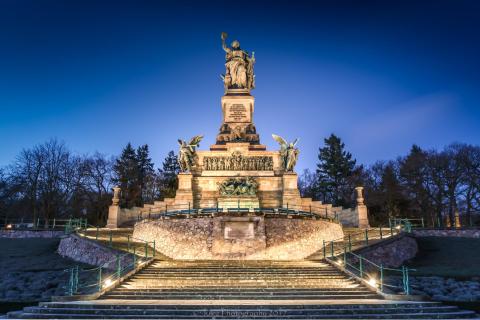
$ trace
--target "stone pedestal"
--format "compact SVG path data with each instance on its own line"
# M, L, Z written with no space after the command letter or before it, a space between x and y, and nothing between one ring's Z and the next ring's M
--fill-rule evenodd
M237 197L232 196L230 197L226 196L222 196L218 198L218 207L221 208L225 209L232 208L247 208L251 210L252 212L254 208L259 208L260 206L258 197L245 197L247 196Z
M190 173L179 173L177 177L178 177L178 188L176 192L175 201L175 206L179 208L176 209L185 209L189 207L193 207L194 203L194 200L192 187L193 175Z
M364 204L363 191L363 187L356 187L355 189L357 197L356 199L357 203L355 210L358 216L358 227L361 228L367 228L369 227L368 214L366 205Z
M236 93L230 92L222 97L222 109L223 119L219 134L217 136L216 143L211 150L223 150L221 146L227 143L245 142L251 145L259 146L259 135L257 134L255 126L253 122L254 102L254 97L245 92L240 92ZM260 150L265 150L265 146L261 146Z
M358 228L369 228L369 224L367 212L367 207L364 205L358 205L356 209L358 216Z
M282 177L283 183L283 190L282 203L283 207L287 207L291 208L295 210L301 210L301 200L300 193L298 189L298 177L296 173L292 172L285 172Z
M120 207L117 205L110 205L109 208L108 218L106 227L112 229L118 228L121 222L120 211L121 213Z

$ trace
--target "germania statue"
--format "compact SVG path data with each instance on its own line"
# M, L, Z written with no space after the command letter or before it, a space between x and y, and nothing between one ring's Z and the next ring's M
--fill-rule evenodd
M255 87L255 78L253 68L255 62L254 51L251 56L245 51L240 48L240 44L236 39L231 43L231 47L227 46L225 41L228 33L222 32L221 36L223 49L226 53L226 73L222 76L224 83L225 90L232 89L245 89L250 90Z
M199 135L192 138L188 144L185 140L178 139L180 147L179 152L179 159L178 159L180 167L181 172L190 172L196 163L196 148L199 144L203 137L203 135Z
M299 139L296 139L292 142L289 143L279 136L274 134L272 134L273 139L277 141L280 145L280 155L282 159L282 166L285 171L289 172L293 171L297 161L299 152L298 148L295 147Z

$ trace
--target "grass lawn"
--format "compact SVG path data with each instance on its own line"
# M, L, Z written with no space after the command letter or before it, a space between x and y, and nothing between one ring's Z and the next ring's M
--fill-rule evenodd
M419 248L419 252L415 258L410 261L409 267L418 271L410 273L413 275L450 277L458 279L469 279L473 277L480 277L480 239L455 237L418 237L417 241Z
M63 287L68 279L68 274L63 271L76 264L74 261L63 258L56 253L60 239L39 238L17 239L0 238L0 314L9 311L21 309L24 305L33 305L41 301L49 301L52 295L61 295L66 291Z

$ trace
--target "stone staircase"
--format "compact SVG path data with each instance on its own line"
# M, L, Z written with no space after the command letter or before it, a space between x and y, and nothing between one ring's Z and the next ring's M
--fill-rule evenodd
M475 313L432 302L414 302L385 300L370 289L324 262L318 261L162 261L158 260L95 301L47 302L35 307L27 307L22 311L8 314L10 318L47 319L55 318L70 319L116 318L121 319L317 319L444 319L475 318Z

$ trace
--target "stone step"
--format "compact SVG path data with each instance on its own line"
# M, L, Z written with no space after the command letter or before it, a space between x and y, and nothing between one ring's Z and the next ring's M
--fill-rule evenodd
M242 295L194 295L196 296L188 295L145 295L127 294L117 294L113 293L105 296L105 299L114 299L137 300L145 300L149 299L156 300L190 300L193 298L201 300L232 300L245 299L246 297L251 300L253 299L266 300L274 299L279 300L321 300L344 299L357 299L361 298L370 299L377 299L381 298L380 296L372 293L364 294L366 293L349 293L351 294L334 293L310 295L302 295L298 294L288 295L289 294L281 295L248 295L250 296Z
M264 271L250 270L237 270L229 271L221 270L223 271L214 270L210 271L184 270L178 270L174 271L168 270L146 270L141 274L152 274L156 275L169 274L175 275L190 274L201 274L208 275L212 274L216 275L220 274L225 275L242 275L246 274L265 275L279 275L277 274L286 275L296 275L300 276L305 275L305 276L312 275L338 275L338 270L315 270L309 271L299 270L277 271Z
M280 277L285 280L294 279L306 279L304 280L313 279L344 279L348 277L342 274L318 275L309 275L301 276L303 275L296 276L292 274L290 275L250 274L212 274L208 275L202 274L193 274L195 273L187 274L172 275L166 274L150 274L141 272L143 273L138 274L133 277L135 279L170 279L174 278L176 279L180 278L185 279L249 279L253 278L264 279L277 279Z
M74 319L111 318L132 319L263 319L380 319L449 319L474 318L475 314L470 311L462 311L454 307L443 306L436 304L427 305L415 304L356 305L304 305L300 307L287 305L263 306L216 306L194 305L189 306L183 305L179 306L137 305L120 306L104 305L96 305L90 306L66 304L62 305L43 307L27 307L22 314L10 314L10 316L26 319L47 319L51 318Z
M357 288L347 288L341 287L341 289L328 287L320 289L316 288L295 289L281 288L277 289L271 288L252 288L248 289L235 287L236 288L224 288L202 289L197 288L187 289L162 289L164 288L156 289L139 289L134 292L148 292L171 293L195 293L193 294L202 293L234 293L238 292L245 293L275 293L290 292L311 293L320 292L339 291L339 290L347 292L359 292L359 291L371 293L372 291L356 287ZM131 290L126 288L119 287L115 289L115 292L131 292Z

